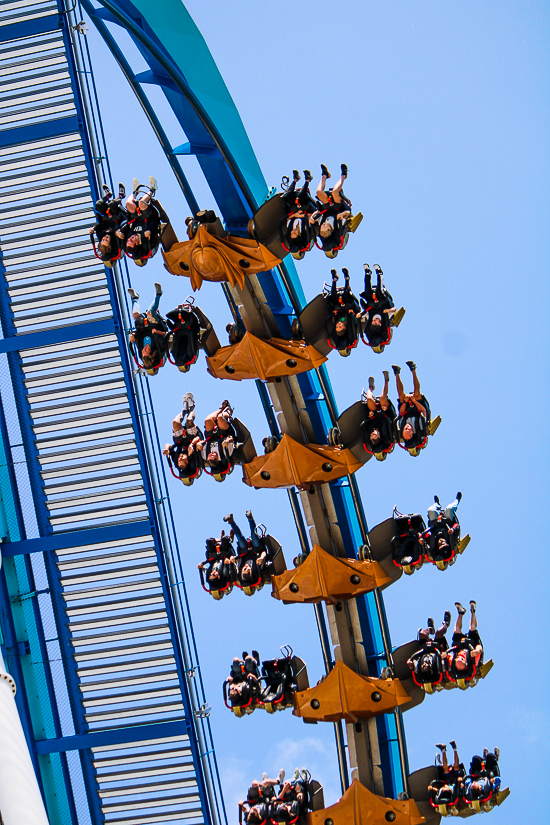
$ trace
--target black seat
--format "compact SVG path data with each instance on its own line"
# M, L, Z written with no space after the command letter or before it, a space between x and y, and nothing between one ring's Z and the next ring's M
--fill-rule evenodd
M407 568L411 570L422 565L424 556L424 546L419 541L423 536L426 530L426 526L424 520L420 514L403 515L394 513L395 526L397 533L391 540L392 558L395 565L403 569Z

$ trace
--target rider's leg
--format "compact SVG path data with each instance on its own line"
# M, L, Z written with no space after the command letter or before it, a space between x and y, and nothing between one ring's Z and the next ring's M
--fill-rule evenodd
M246 514L250 529L251 543L253 547L258 548L262 547L262 543L256 533L256 523L253 516L252 511L248 510Z
M384 387L382 392L380 396L380 404L383 410L388 409L389 405L388 393L389 385L389 372L385 370L383 371L384 379Z

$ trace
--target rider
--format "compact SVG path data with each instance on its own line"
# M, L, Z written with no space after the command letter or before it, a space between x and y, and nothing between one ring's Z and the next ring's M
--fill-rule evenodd
M205 438L201 443L201 453L204 461L214 479L220 482L225 480L228 474L232 472L234 464L232 457L237 445L237 434L232 422L232 409L226 399L219 409L207 416L204 423Z
M464 784L464 798L468 801L472 801L478 799L485 799L493 792L498 792L501 784L500 772L498 764L500 752L496 746L492 754L485 748L483 753L483 757L477 755L473 756L470 765L469 774L466 778Z
M357 346L358 337L356 317L360 315L360 308L356 298L351 291L349 271L343 267L344 281L344 290L339 290L336 285L339 279L335 269L331 270L332 280L331 292L326 297L326 302L329 313L326 324L327 340L331 348L338 350L341 355L347 356L351 353L351 349Z
M240 565L237 561L238 576L242 585L247 586L253 581L258 579L263 572L270 564L267 550L257 532L257 527L251 510L246 510L246 517L249 523L250 531L250 548L247 540L234 520L233 514L229 514L222 519L230 525L237 539L240 554L244 556Z
M451 620L451 615L450 611L445 611L442 625L436 631L433 618L428 618L426 630L419 628L417 639L423 646L408 659L407 664L413 673L414 681L421 684L440 682L446 670L446 659L444 655L448 649L448 645L445 636ZM434 636L432 641L429 636Z
M375 388L375 377L369 376L369 388L363 399L369 413L360 426L364 445L367 451L378 455L390 451L395 441L392 412L393 406L388 398L389 372L384 369L384 388L378 400L373 395Z
M152 374L156 374L165 361L165 345L164 338L167 332L166 326L158 311L162 288L159 283L155 283L155 298L146 313L142 313L138 304L139 296L132 288L127 289L132 301L132 314L135 324L135 329L131 332L129 339L131 343L135 343L144 368Z
M434 495L434 504L428 508L428 530L425 535L427 542L427 555L430 560L435 561L439 560L446 561L451 559L456 548L460 527L455 514L463 493L458 492L455 500L444 509L442 508L438 497Z
M231 669L230 675L227 680L228 688L228 698L235 704L244 704L248 702L250 698L254 696L259 692L260 666L260 661L258 652L252 649L252 656L244 650L242 659L234 657Z
M144 266L149 258L156 254L159 242L160 216L154 197L157 187L157 183L154 177L149 177L149 192L140 192L140 183L135 177L133 181L134 191L126 200L126 209L128 213L128 220L122 224L116 234L118 238L124 242L126 255L134 260L137 265Z
M458 797L458 790L457 785L460 786L462 782L462 772L458 753L455 741L451 740L450 743L454 753L453 765L449 766L447 758L446 748L446 744L436 744L436 747L441 751L443 763L439 767L439 772L440 780L434 785L430 784L427 789L435 794L434 799L436 805L448 804Z
M282 246L296 257L302 258L314 243L315 233L313 228L314 220L312 216L316 209L316 205L309 192L309 186L312 176L310 170L304 170L305 183L297 193L296 185L300 178L299 170L293 170L293 179L282 198L286 213L279 223L279 233ZM288 182L288 178L284 177L283 183Z
M364 292L360 293L363 310L362 314L365 319L365 333L369 346L378 353L382 352L391 339L390 319L396 312L392 297L384 287L383 278L383 272L379 265L373 265L377 275L377 284L376 289L372 289L371 280L372 272L368 264L364 264L365 278Z
M206 561L198 563L198 570L208 567L206 578L212 590L216 590L225 587L225 585L234 581L236 572L235 563L235 554L232 541L233 537L233 532L228 536L225 535L225 531L222 530L220 539L210 538L206 539Z
M326 194L325 189L327 180L332 176L325 165L321 164L322 176L316 192L318 209L313 216L317 223L317 231L320 239L321 247L328 257L335 257L337 253L345 244L347 237L345 230L347 220L351 214L351 203L345 196L342 190L343 184L349 171L345 164L341 164L341 176L339 182Z
M202 472L203 465L200 450L200 446L203 435L195 423L195 402L192 393L187 393L182 399L182 412L173 419L173 445L166 444L163 450L163 455L167 456L172 471L176 471L182 481L189 487Z
M420 391L420 384L416 372L416 364L412 361L406 361L407 365L412 372L414 389L413 393L405 394L400 374L401 368L397 365L391 365L396 378L396 383L399 401L399 409L398 428L400 439L404 440L406 449L413 455L417 455L419 450L426 446L427 436L427 424L428 414L426 406L422 403L424 399Z
M453 681L472 678L475 674L483 653L481 639L477 630L476 601L470 600L470 627L467 635L462 632L462 621L466 610L459 602L455 603L458 613L452 640L452 646L447 653L449 672L449 678Z
M106 266L111 266L124 255L123 246L116 234L121 225L128 217L127 213L121 206L121 201L125 194L124 184L119 183L119 197L115 199L107 185L103 184L104 196L95 203L95 211L99 220L90 231L90 236L96 257L100 258ZM97 240L97 250L94 239L94 233Z

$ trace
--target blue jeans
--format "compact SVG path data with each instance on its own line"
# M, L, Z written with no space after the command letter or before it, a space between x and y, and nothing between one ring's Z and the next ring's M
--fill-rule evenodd
M430 524L438 520L438 514L442 513L447 520L454 521L456 516L456 512L459 503L456 498L452 503L447 506L444 510L434 502L428 509L428 518Z
M148 310L146 311L151 313L155 321L160 323L161 319L158 310L161 295L156 295ZM141 314L139 303L137 298L132 297L132 314L136 313Z

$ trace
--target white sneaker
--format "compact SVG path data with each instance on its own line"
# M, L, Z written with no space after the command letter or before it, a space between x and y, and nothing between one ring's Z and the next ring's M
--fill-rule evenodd
M152 191L152 195L157 189L158 185L156 178L152 176L149 176L149 186Z
M137 190L139 187L139 181L137 178L133 178L132 181L133 193L135 194Z

